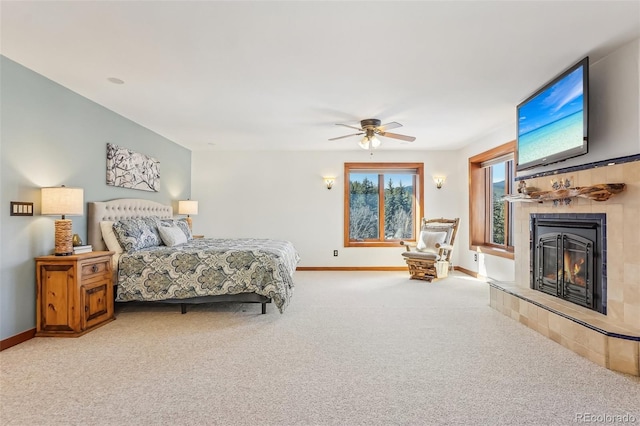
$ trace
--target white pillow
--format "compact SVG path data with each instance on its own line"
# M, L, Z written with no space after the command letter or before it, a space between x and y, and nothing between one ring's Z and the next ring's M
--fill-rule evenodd
M100 226L102 234L103 239L109 251L114 251L116 254L116 256L122 253L123 249L118 240L113 230L114 221L101 221Z
M436 247L437 243L443 244L447 236L447 232L437 232L424 230L421 231L419 240L416 247L417 251L422 252L436 253L439 251Z
M170 247L186 243L187 241L187 237L181 228L176 225L170 226L166 226L162 225L158 227L159 234L162 240L165 245Z

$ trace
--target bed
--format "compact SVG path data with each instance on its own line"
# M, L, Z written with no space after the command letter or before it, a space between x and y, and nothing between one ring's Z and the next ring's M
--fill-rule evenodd
M289 241L269 239L236 239L190 238L190 230L173 217L173 207L142 199L118 199L109 201L88 203L88 243L96 250L114 250L114 281L116 302L150 302L179 303L184 314L188 304L219 302L261 303L262 313L266 313L266 304L273 302L282 314L285 310L294 291L293 275L300 255ZM158 238L147 232L132 232L123 236L123 227L139 223L142 229L147 224L157 224L165 236L166 227L181 228L187 236L187 242L178 241L174 246L172 240L158 244L152 240ZM115 235L121 243L114 247Z

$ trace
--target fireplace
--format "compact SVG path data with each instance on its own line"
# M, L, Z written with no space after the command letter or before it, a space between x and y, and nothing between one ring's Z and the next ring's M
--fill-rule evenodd
M531 214L531 288L554 296L601 313L606 314L606 214Z

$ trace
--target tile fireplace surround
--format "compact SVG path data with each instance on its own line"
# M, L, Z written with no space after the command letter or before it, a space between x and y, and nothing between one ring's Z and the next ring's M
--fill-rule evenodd
M573 188L605 183L626 183L626 190L602 202L573 197L569 205L547 201L543 203L531 202L516 202L514 206L515 283L492 282L490 288L490 303L492 307L596 363L612 370L640 377L640 160L625 163L526 179L526 186L551 191L552 181L570 181ZM537 213L606 213L607 263L607 315L601 314L530 288L530 215Z

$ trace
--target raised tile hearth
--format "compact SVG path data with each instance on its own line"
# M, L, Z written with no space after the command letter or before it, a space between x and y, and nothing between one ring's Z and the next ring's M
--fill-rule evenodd
M577 197L568 202L514 202L514 217L515 276L513 283L491 283L491 306L497 310L600 365L615 371L640 377L640 157L634 156L628 158L596 164L584 169L559 171L551 175L525 177L527 187L538 188L543 191L551 188L556 182L567 182L571 188L591 187L603 184L625 183L624 190L603 201L599 201ZM606 252L605 262L602 266L603 287L602 294L603 308L601 313L534 289L532 278L532 218L543 217L568 215L576 217L603 216L603 248Z
M509 284L490 282L490 305L495 309L597 364L612 370L640 377L640 329L622 324L592 310L535 290Z

